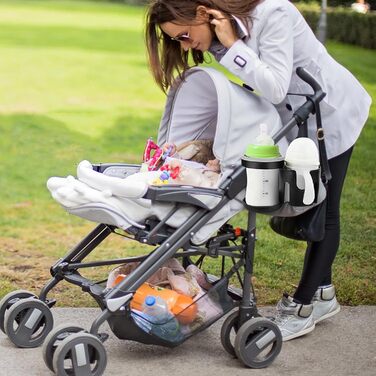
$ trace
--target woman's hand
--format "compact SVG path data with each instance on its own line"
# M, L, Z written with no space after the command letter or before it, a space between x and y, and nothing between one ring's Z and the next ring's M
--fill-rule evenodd
M224 15L221 11L213 9L206 9L207 14L211 15L212 19L209 21L215 28L214 30L216 34L218 39L224 47L229 48L239 39L234 29L230 19Z

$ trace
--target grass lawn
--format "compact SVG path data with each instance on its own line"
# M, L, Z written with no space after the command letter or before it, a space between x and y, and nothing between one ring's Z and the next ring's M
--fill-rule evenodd
M49 266L92 229L94 224L69 215L54 202L44 185L48 177L74 174L77 163L85 158L93 162L140 162L146 138L156 135L165 99L153 81L147 67L142 33L143 9L115 4L73 1L36 1L0 0L0 184L2 195L0 210L0 297L9 291L20 287L38 291L49 278ZM342 243L334 268L334 279L342 304L376 304L376 256L373 248L376 243L375 176L376 105L373 105L369 120L355 149L343 195ZM298 282L304 255L304 244L277 237L267 226L268 217L258 216L258 239L255 263L255 286L261 304L275 303L283 290L291 291ZM376 99L376 52L342 44L328 43L329 52L359 78L371 95ZM90 259L133 255L145 251L145 247L112 235ZM94 304L91 299L74 287L62 283L55 289L59 305L81 306ZM245 225L246 215L242 213L231 221L238 226ZM89 272L91 276L101 277L108 273L108 269ZM207 265L212 270L219 268L219 261Z

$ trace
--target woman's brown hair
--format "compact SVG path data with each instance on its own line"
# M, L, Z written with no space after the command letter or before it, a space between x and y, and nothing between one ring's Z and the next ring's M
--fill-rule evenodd
M249 27L250 14L253 10L262 0L156 0L152 0L148 6L146 17L145 37L150 67L153 77L162 90L166 92L173 82L175 70L181 78L184 71L189 68L189 51L185 51L181 48L180 44L173 40L166 34L162 32L159 26L163 23L177 21L183 24L195 20L196 16L196 9L200 5L223 12L229 18L233 15L237 17ZM198 65L204 61L203 51L191 50L191 54L194 65Z

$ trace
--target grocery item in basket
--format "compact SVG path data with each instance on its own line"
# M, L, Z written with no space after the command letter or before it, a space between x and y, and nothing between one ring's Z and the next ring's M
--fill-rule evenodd
M167 276L172 289L179 293L193 298L202 291L202 290L196 279L189 273L185 273L180 275L176 275L170 271Z
M178 260L171 258L146 281L152 285L156 285L169 287L169 282L167 276L168 270L176 274L181 274L185 273L185 270ZM117 275L128 275L139 266L140 262L132 262L125 264L121 265L111 270L109 274L106 287L109 288L113 287L123 279L121 278L117 279ZM117 281L115 284L115 280Z
M142 306L142 310L144 317L151 323L150 332L160 338L164 339L168 341L175 342L180 341L183 337L180 331L180 325L178 321L172 313L171 313L165 300L158 296L149 295L146 298Z
M137 266L141 263L137 262L133 262L125 264L124 264L117 267L111 270L108 277L106 286L107 288L111 288L115 286L116 284L120 283L122 279L124 279L126 275L130 274L133 270L137 268Z
M197 306L194 302L192 298L178 293L170 289L160 287L151 285L147 283L143 283L137 290L131 302L131 308L137 310L142 311L142 306L147 296L158 296L165 300L167 304L169 309L177 318L180 323L184 324L188 324L192 322L196 317L197 313Z
M197 295L195 299L194 299L197 306L197 314L195 320L192 322L182 326L181 331L185 336L189 335L196 330L206 325L211 322L215 321L215 319L223 315L223 310L218 301L215 301L211 295L203 292Z
M186 272L192 275L196 280L201 288L208 290L212 287L212 284L208 282L208 281L204 272L194 264L190 264L186 269Z

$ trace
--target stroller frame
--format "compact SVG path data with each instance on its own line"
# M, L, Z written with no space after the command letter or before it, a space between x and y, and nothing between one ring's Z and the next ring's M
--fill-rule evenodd
M7 295L0 304L0 319L6 310L10 311L23 302L37 300L49 310L57 301L46 298L48 294L60 281L64 280L80 287L95 299L102 311L93 322L88 333L103 343L109 335L98 332L101 326L107 320L116 336L146 343L172 347L182 342L173 344L160 338L144 333L135 325L127 327L122 321L124 329L120 329L119 320L124 320L124 311L130 311L129 304L136 290L168 260L174 257L182 257L185 264L190 263L190 256L215 257L222 256L222 264L227 256L234 262L231 268L225 275L223 263L220 281L225 280L227 289L229 278L236 273L243 288L242 295L228 289L229 294L234 301L234 305L239 307L238 313L229 325L240 329L247 323L251 332L245 332L246 337L255 330L250 323L252 318L259 317L252 281L256 236L256 212L248 206L248 221L246 230L233 229L231 225L225 224L219 230L216 236L212 237L205 243L205 247L189 243L192 236L225 205L239 194L247 185L246 168L240 165L217 189L199 188L180 186L151 186L143 198L161 202L172 202L176 205L162 221L154 221L152 217L147 220L145 229L132 227L134 239L144 244L157 246L149 255L101 261L83 262L88 255L112 233L118 233L115 226L100 224L66 254L53 265L50 270L52 277L41 290L39 296L28 299L14 292ZM282 339L278 327L268 320L262 320L256 326L258 336L254 341L259 348L258 352L273 343L271 353L261 361L257 361L242 352L242 349L236 349L236 354L248 367L261 368L270 364L279 353L282 345ZM314 94L306 96L307 100L294 114L292 118L273 138L277 143L292 127L305 125L310 114L315 112L315 108L325 95L313 77L302 68L297 68L297 74L314 89ZM81 275L78 270L84 268L122 264L142 260L140 265L118 284L110 289L103 288L102 282L94 282ZM166 221L178 210L180 204L190 204L199 208L193 213L181 227L174 229L166 225ZM220 201L212 210L203 202L195 198L196 195L215 195ZM28 333L24 332L16 339L7 333L11 340L20 347L35 347L28 345ZM138 165L116 164L98 164L93 167L98 172L104 172L107 168L116 165L135 169ZM242 238L241 244L229 245L229 241L234 241L240 237ZM52 342L49 334L46 352L51 351ZM58 371L53 367L51 358L46 363L51 370ZM238 270L244 266L243 279ZM47 332L40 342L46 338ZM231 354L231 349L225 348ZM91 374L87 367L87 374Z
M243 239L243 244L232 246L221 246L221 243L237 239L235 233L228 228L225 232L209 239L206 243L211 245L208 249L190 244L190 240L196 230L203 226L209 220L230 200L246 187L246 176L244 167L239 167L217 190L217 195L223 198L212 211L201 202L186 194L213 194L213 189L197 188L163 187L150 187L144 198L159 201L172 201L200 205L200 209L189 218L184 225L174 231L171 236L167 237L157 233L165 224L165 222L178 210L177 206L161 221L149 231L137 229L135 239L144 244L152 245L161 244L147 256L143 256L120 259L90 262L86 263L82 262L90 253L112 233L117 232L115 227L103 224L99 225L78 244L62 258L57 261L50 269L52 279L44 286L39 295L39 299L51 306L56 302L47 300L47 295L61 280L65 280L80 287L94 298L103 311L91 326L90 333L97 335L100 326L109 318L111 314L129 301L133 293L169 259L173 257L182 257L186 259L191 256L200 255L231 257L233 260L238 259L226 276L228 279L245 264L244 277L242 283L244 290L240 305L240 322L242 323L251 317L259 316L256 305L251 300L253 263L256 235L256 213L250 210L248 216L248 227L246 232L242 231ZM98 284L89 280L78 273L78 269L83 268L121 264L136 261L143 261L141 265L115 287L108 291ZM102 172L113 165L109 164L95 165L98 172ZM157 344L166 345L165 341L156 340ZM181 248L186 250L182 252L176 252ZM138 165L123 165L135 167Z

